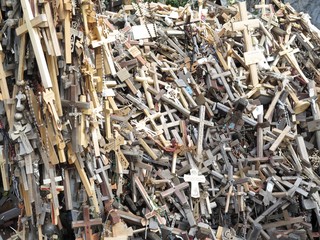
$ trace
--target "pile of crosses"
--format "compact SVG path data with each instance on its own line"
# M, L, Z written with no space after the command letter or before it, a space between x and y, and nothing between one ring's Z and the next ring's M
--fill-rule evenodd
M320 79L320 31L311 23L308 14L296 12L289 4L283 4L280 0L262 1L249 12L245 2L224 6L198 0L198 8L194 9L188 4L184 7L176 8L159 3L134 2L123 6L119 13L105 11L103 1L83 0L27 1L1 0L0 109L1 148L0 155L1 168L0 239L119 239L251 239L312 239L319 236L320 213L319 178L320 154L320 115L318 95Z

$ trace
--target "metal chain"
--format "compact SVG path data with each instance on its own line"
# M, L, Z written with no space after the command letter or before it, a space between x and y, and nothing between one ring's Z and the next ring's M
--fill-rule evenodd
M43 142L43 141L40 134L37 123L35 115L35 112L33 106L32 107L31 97L29 93L30 88L27 84L25 87L25 92L27 99L29 107L29 108L31 115L33 121L34 129L39 140L43 151L45 152L48 157L49 157L49 153L48 155L49 150L49 146L48 131L46 127L46 135L47 137L46 142L44 147Z
M139 2L135 2L138 8L141 18L145 19L144 20L146 19L144 14L143 13ZM154 36L153 38L152 35L147 25L147 21L144 21L145 26L149 35L151 39L154 39ZM156 27L155 26L155 21L153 20L151 23L153 24L154 32L156 36L155 37L157 37ZM153 12L150 10L150 2L148 2L148 7L149 9L148 9L151 16L151 19L153 19L155 18L152 18Z

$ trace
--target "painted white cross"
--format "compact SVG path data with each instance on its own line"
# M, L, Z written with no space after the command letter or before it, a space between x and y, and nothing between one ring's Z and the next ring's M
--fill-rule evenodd
M198 169L194 168L193 167L190 171L190 175L184 175L184 181L189 182L191 182L191 197L196 198L200 198L200 192L198 183L204 183L205 181L205 176L201 175L198 175Z

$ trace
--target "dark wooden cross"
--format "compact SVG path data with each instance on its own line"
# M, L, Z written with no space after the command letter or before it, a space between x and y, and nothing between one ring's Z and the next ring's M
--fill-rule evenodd
M84 207L83 205L83 218L84 220L77 221L73 221L72 224L72 228L76 228L83 227L85 228L85 239L88 240L92 240L92 233L91 226L97 225L101 225L102 223L102 219L100 218L94 219L90 219L89 206L85 205Z

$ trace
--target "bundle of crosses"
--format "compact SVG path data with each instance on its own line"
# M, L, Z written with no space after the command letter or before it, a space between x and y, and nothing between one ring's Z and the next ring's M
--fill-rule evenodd
M198 0L196 9L192 4L177 8L160 3L137 1L122 6L119 12L106 11L104 3L98 0L20 0L1 0L0 125L1 162L0 239L75 239L79 240L146 239L219 239L312 239L319 236L320 212L319 179L320 167L320 115L318 95L320 91L320 31L311 22L308 14L296 12L290 5L277 0L268 1L262 0L256 5L247 7L245 2L236 2L226 7L209 1Z

